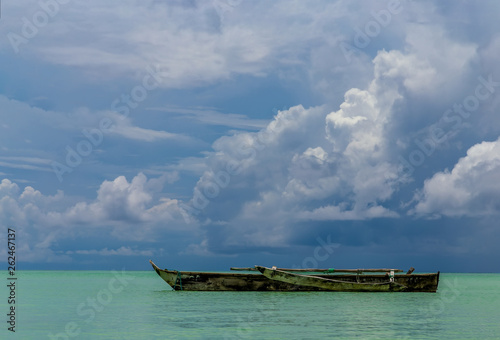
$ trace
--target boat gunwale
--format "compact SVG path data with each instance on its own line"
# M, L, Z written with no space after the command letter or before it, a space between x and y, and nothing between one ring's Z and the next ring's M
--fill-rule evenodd
M172 269L162 269L155 264L152 260L149 260L149 263L151 263L155 269L168 273L175 274L179 273L188 275L199 274L218 274L227 276L250 275L259 276L263 274L258 271L254 272L249 270L244 272L244 270L237 272L232 271L224 272L214 271L216 272L200 271L188 271ZM383 274L375 274L367 273L369 274L359 273L361 274L353 273L338 273L316 272L312 271L303 273L317 273L313 276L367 276L383 277L387 276L387 273ZM434 273L416 273L414 272L410 274L402 273L394 273L394 277L402 277L425 276L431 276L438 275L441 273L438 271ZM269 268L264 266L260 266L258 267ZM295 274L298 275L305 275L303 274ZM287 273L287 271L281 270Z
M255 276L260 276L263 274L258 271L254 273L253 271L230 272L222 272L214 271L216 272L206 271L185 271L170 269L161 269L151 260L148 261L152 264L155 270L157 270L172 274L176 274L179 273L187 275L212 274L216 274L224 276L246 276L250 275ZM316 272L310 271L312 272L303 272L306 273L318 273L313 276L326 276L331 277L335 276L350 277L357 277L361 276L366 277L368 276L373 277L386 277L388 274L373 274L371 273L367 274L359 273L361 274L351 273L342 273L344 274L334 273ZM440 271L430 273L416 273L414 272L410 274L402 273L395 273L393 277L403 277L426 276L431 276L440 275ZM295 274L298 275L305 275L303 274ZM263 266L261 267L268 268Z

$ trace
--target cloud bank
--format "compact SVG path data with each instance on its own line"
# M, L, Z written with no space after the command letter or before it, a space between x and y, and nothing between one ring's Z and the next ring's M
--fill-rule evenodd
M224 1L73 1L61 5L46 24L35 23L36 13L46 11L38 1L4 3L1 52L4 76L0 84L0 222L20 229L27 262L73 262L76 258L96 256L137 258L159 254L153 249L168 249L170 255L188 256L235 257L245 254L287 254L301 247L315 248L317 236L329 235L346 248L391 254L389 243L403 244L425 256L439 249L452 254L467 253L479 239L488 240L499 233L487 226L499 214L499 138L500 40L497 3L476 4L403 1L379 2L353 1L275 1L232 2ZM137 101L147 68L153 65L162 72L162 81ZM437 221L456 227L456 233L436 232ZM471 224L478 225L477 240L467 245ZM69 168L60 179L54 172L54 161ZM114 123L112 129L99 131L103 121ZM27 25L39 26L27 39ZM67 155L80 152L79 162ZM13 33L25 39L13 43ZM494 245L487 248L490 254L496 254ZM354 47L348 56L344 47Z

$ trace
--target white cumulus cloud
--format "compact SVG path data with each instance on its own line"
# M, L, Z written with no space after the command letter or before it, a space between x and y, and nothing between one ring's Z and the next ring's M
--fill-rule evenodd
M474 145L467 151L467 155L459 160L452 170L437 173L431 178L426 180L423 188L416 197L417 203L412 213L428 215L442 215L454 217L469 216L474 217L500 214L500 138L492 142L484 142Z

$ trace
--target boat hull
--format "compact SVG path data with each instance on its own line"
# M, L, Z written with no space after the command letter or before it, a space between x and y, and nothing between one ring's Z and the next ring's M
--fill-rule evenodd
M316 277L347 282L342 285L336 285L335 288L324 286L306 285L301 282L286 282L275 279L271 279L262 274L246 273L224 273L208 272L180 271L161 269L151 261L150 262L156 272L169 286L175 290L194 291L393 291L422 292L436 292L439 278L439 273L425 274L407 274L395 275L395 284L391 285L385 285L388 281L388 277L384 275L336 275L332 274L324 275L314 275ZM366 286L360 285L359 289L355 289L359 283L372 283ZM400 285L406 286L405 290L399 289Z

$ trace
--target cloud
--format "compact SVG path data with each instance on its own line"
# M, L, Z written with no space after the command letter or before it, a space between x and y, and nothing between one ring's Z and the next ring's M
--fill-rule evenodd
M3 179L0 184L0 195L5 196L9 196L17 194L19 191L19 187L14 183L7 179Z
M243 73L262 73L262 62L268 54L268 48L249 28L241 27L226 31L221 26L220 18L213 3L195 3L191 6L179 6L174 3L144 2L127 1L104 4L98 1L84 2L74 1L71 6L63 6L51 24L44 27L35 38L18 48L36 52L52 63L84 68L95 77L124 75L133 76L134 70L152 64L159 64L169 70L170 75L163 86L170 87L181 87L195 83L205 83L230 76L232 72ZM6 24L15 32L19 31L15 21L10 19ZM14 5L12 11L22 16L22 9ZM66 19L75 24L70 28L65 24ZM126 10L115 11L117 4ZM13 13L10 17L17 17Z
M177 140L182 142L191 141L192 139L191 137L179 134L156 130L142 128L134 125L129 117L125 117L115 112L109 112L103 116L111 119L114 123L111 129L110 133L129 139L147 142L152 142L164 139L170 139Z
M398 153L412 146L399 142L409 133L394 127L401 127L409 112L404 109L422 98L435 97L443 85L442 77L456 78L455 66L465 67L476 55L476 45L452 42L443 31L438 30L437 38L433 37L429 28L419 29L407 37L408 50L379 51L373 59L373 78L364 89L352 88L345 92L344 99L336 110L329 110L327 105L308 108L299 105L279 112L269 124L258 132L242 132L220 138L213 143L213 151L205 160L209 166L196 185L190 202L201 221L206 218L208 243L202 248L215 253L218 246L223 251L236 247L280 247L286 245L289 238L298 233L304 221L360 221L401 217L402 208L394 202L395 195L405 184L397 178L399 163ZM435 52L427 55L418 34L427 36L434 44ZM428 124L442 115L441 111L432 111L423 123ZM444 58L439 51L447 48L461 52L459 56L445 52ZM216 222L215 231L207 229ZM445 58L454 59L448 66Z
M161 86L168 88L198 87L240 75L262 77L274 72L277 67L282 66L294 77L296 66L305 64L302 55L308 55L312 45L320 43L324 36L324 26L334 24L336 19L346 15L348 6L342 2L305 6L297 1L292 4L286 2L266 3L257 2L232 4L216 1L196 1L187 6L180 6L174 2L145 1L140 3L131 0L105 3L93 0L84 2L75 0L68 6L64 5L50 23L42 28L34 38L17 47L25 55L35 55L52 64L76 67L84 71L93 78L106 79L125 76L131 78L137 77L137 70L153 64L160 65L170 73ZM17 34L21 32L20 17L29 16L25 8L40 8L35 0L21 6L17 4L6 4L9 14L4 23L5 29ZM336 41L340 35L330 31L329 36L332 41ZM285 24L288 28L285 34L282 28ZM364 12L367 6L359 6ZM116 11L118 4L122 10ZM9 43L3 48L11 48Z
M52 161L49 159L43 159L35 157L0 157L0 166L5 167L17 169L33 170L38 171L52 172L50 165Z
M25 103L0 95L0 105L4 108L0 116L2 123L0 139L6 155L0 156L1 166L23 169L45 171L51 171L51 157L55 158L55 153L47 150L59 149L63 151L66 145L70 145L76 136L85 139L84 131L94 131L99 130L103 120L111 120L111 126L100 133L105 140L109 136L116 136L134 141L153 142L164 140L174 140L185 143L193 140L193 138L180 134L165 131L158 129L150 129L138 126L132 122L131 118L112 111L100 110L91 110L85 107L79 107L67 112L55 111L32 107ZM93 141L95 147L99 147L100 143ZM31 140L27 143L26 138L28 134ZM104 139L93 136L98 141ZM21 135L19 131L25 132Z
M465 216L474 217L482 217L492 215L498 215L500 211L500 185L498 180L500 176L500 138L492 142L484 142L474 145L467 151L467 155L459 160L451 171L438 172L431 178L425 181L423 189L415 196L416 206L410 213L419 215L461 217Z
M111 256L153 256L153 251L147 250L138 250L123 246L117 249L110 249L106 248L99 250L81 250L67 251L66 254L71 255L75 254L80 255L88 255Z
M84 107L78 107L68 111L48 110L30 106L23 102L0 95L0 105L3 109L0 113L0 171L5 174L9 168L9 178L20 183L36 183L42 178L46 186L62 186L61 180L77 180L75 173L80 172L83 177L90 175L84 168L92 164L91 173L107 173L117 177L121 172L117 174L114 162L119 158L121 166L125 164L136 173L140 171L147 172L144 164L161 163L165 143L175 143L177 148L190 147L197 144L197 138L165 130L161 127L178 128L163 122L151 124L147 112L143 114L142 118L137 125L133 119L108 110L94 110ZM144 159L150 154L158 155L153 161ZM103 122L107 122L107 128L103 128ZM149 144L155 143L153 150ZM122 157L123 154L135 157ZM161 170L160 175L165 171Z
M16 58L8 41L0 47L8 65L18 62L9 95L0 95L1 165L9 169L8 179L0 184L1 222L22 228L31 260L70 261L76 255L139 254L150 247L123 246L119 241L169 242L188 254L200 256L289 249L319 231L335 233L338 238L357 245L380 242L380 225L416 218L406 232L412 234L424 217L497 217L497 145L497 139L499 98L482 101L479 108L456 130L444 113L473 93L479 76L500 80L498 57L500 43L497 5L478 6L456 2L443 5L432 2L402 1L400 10L347 61L339 45L352 40L388 4L362 1L320 1L230 2L210 1L73 1L65 6L28 43L19 45L21 58ZM104 117L115 122L102 144L72 175L76 182L64 181L65 189L44 194L52 184L45 181L50 159L64 162L66 145L74 148L87 137L81 131L96 128ZM109 110L114 89L124 87L121 104L125 104L151 64L165 71L162 86L146 96L152 107L140 106L143 116L121 116ZM430 134L432 126L455 132L444 142L434 147L410 178L399 179L400 157L407 157ZM20 32L23 17L30 17L40 8L37 0L5 3L2 32ZM32 70L47 70L43 83L58 74L51 87L38 86L32 76ZM213 149L190 149L194 138L209 138ZM261 119L272 105L284 108L268 121ZM37 173L25 188L27 169ZM191 205L191 223L187 223L185 205ZM351 229L356 225L364 225L362 236ZM175 171L159 178L148 178L145 174L163 175L164 171ZM237 112L248 112L258 106L264 111L244 115ZM77 107L92 97L92 107ZM407 203L417 188L422 188L411 203ZM84 237L92 246L75 243ZM178 148L176 142L188 144L189 148ZM383 230L391 235L397 226ZM121 111L131 112L129 103ZM106 239L96 246L93 241Z
M240 114L222 113L210 108L192 108L170 107L164 108L150 108L149 110L159 111L177 114L181 114L192 119L194 119L206 124L224 126L235 128L252 130L256 129L260 129L266 126L268 122L267 120L254 119L250 119L246 116Z
M129 182L123 175L112 181L104 181L97 192L97 197L92 201L88 202L65 196L61 190L52 196L44 194L28 185L22 191L17 184L5 178L0 183L0 220L2 224L11 226L18 230L24 245L22 250L36 255L23 257L24 261L33 262L47 261L52 262L71 262L71 254L98 254L93 251L60 252L56 251L61 245L78 236L82 238L110 235L115 239L134 241L151 241L166 231L185 232L195 232L196 224L187 225L184 218L185 212L178 205L179 201L165 197L161 194L164 184L173 180L168 174L155 178L149 179L141 172ZM140 252L124 246L116 250L102 249L99 254L108 255L151 255L150 251Z
M322 207L309 211L301 212L297 214L298 218L306 220L321 221L332 221L355 220L361 220L377 218L395 218L399 216L396 212L391 211L381 206L373 206L361 211L346 210L346 206L330 206Z
M392 67L392 71L404 76L405 86L412 91L418 93L436 94L448 91L442 88L447 85L452 88L456 85L450 84L450 79L459 79L470 72L473 67L472 63L477 56L478 45L474 42L460 41L453 39L452 32L448 32L445 28L440 25L427 25L409 24L406 38L407 48L411 53L409 57L401 60L397 65ZM455 72L460 69L462 72Z
M71 207L61 215L68 223L77 224L102 224L120 222L127 222L136 225L140 223L156 223L161 222L167 225L172 222L177 223L181 221L183 217L184 211L178 207L178 200L163 197L159 198L156 202L152 202L154 193L162 190L163 184L166 178L161 181L155 180L148 180L144 174L140 173L129 182L123 175L112 181L104 181L97 192L97 196L96 200L90 203L80 202ZM139 236L139 232L133 233L139 237L145 237L145 235ZM154 181L154 185L151 185L151 181Z
M221 254L217 252L213 252L209 250L208 240L204 239L200 244L189 244L184 251L181 252L180 255L193 255L203 257L217 257L221 256L234 257L237 255L235 254Z

